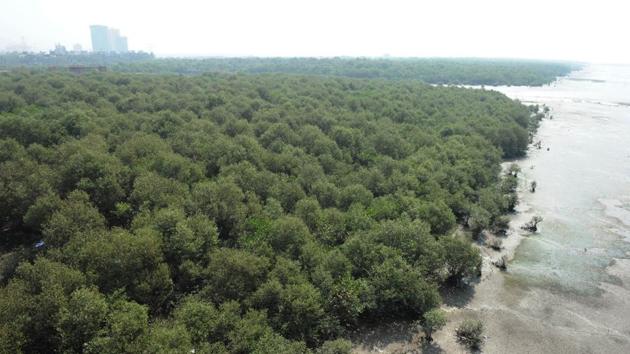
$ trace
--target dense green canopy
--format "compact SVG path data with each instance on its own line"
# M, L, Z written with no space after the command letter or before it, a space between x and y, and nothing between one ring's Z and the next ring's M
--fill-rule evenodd
M551 83L559 76L564 76L580 65L573 63L510 59L436 58L354 58L350 57L316 58L303 57L289 58L266 58L246 57L224 58L156 58L151 54L140 52L124 53L41 54L27 53L10 53L0 54L0 69L7 69L23 67L34 68L53 68L58 70L71 66L88 66L83 70L88 70L90 66L107 66L110 70L135 73L174 74L194 75L206 73L239 73L250 74L277 73L357 78L366 79L415 80L433 84L484 85L521 85L538 86Z
M73 52L61 53L52 53L10 52L0 54L0 69L7 69L23 67L36 68L48 67L61 68L68 66L109 66L115 64L134 62L140 61L145 62L154 59L154 54L143 52L112 53L98 52L83 52L77 53Z
M476 232L490 227L514 206L512 177L500 177L501 158L523 155L527 147L529 127L536 125L536 111L493 91L428 86L422 83L281 75L210 74L195 76L95 73L78 76L56 72L18 71L0 74L0 238L3 249L0 297L0 352L171 352L254 353L347 352L349 344L339 338L362 321L386 318L416 318L440 304L439 286L478 274L481 256L467 238L452 236L458 222Z
M115 70L134 72L197 74L207 72L242 73L256 74L267 73L281 73L334 76L369 79L418 80L434 84L499 85L519 85L538 86L550 83L560 76L567 75L577 64L544 62L531 60L499 59L433 58L354 58L338 57L336 58L217 58L195 59L169 59L165 58L142 62L124 63L114 66Z

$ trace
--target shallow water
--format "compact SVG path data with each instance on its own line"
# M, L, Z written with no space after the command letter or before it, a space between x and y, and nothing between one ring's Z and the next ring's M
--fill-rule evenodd
M522 168L520 213L514 218L512 227L516 228L535 214L544 218L538 233L525 238L517 249L498 292L502 294L498 304L483 304L487 307L502 308L522 325L533 325L528 329L529 341L546 340L571 343L567 346L543 346L516 340L511 343L500 337L511 331L507 318L493 319L509 327L503 330L497 325L495 344L489 339L486 352L500 352L508 349L512 352L630 352L630 67L591 65L549 86L541 87L501 87L493 88L526 103L541 103L550 107L553 118L542 122L535 140L542 140L542 149L531 148L527 158L517 162ZM536 193L528 193L525 188L534 180L538 183Z

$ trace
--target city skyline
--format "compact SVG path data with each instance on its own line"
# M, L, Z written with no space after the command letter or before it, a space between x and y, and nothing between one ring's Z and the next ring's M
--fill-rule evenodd
M322 0L317 6L286 0L259 2L248 0L221 1L212 3L184 0L177 2L159 2L110 0L105 7L97 1L60 0L53 2L22 0L0 6L0 50L10 47L21 47L21 37L33 51L49 50L55 43L78 44L90 49L90 32L85 30L92 24L101 24L123 29L126 36L133 39L133 49L155 53L159 56L268 56L276 57L307 56L323 57L344 56L439 57L517 58L551 60L570 60L615 63L630 63L630 51L622 44L629 29L627 19L628 4L614 0L588 1L577 3L566 0L518 2L511 5L499 0L485 0L474 2L452 0L423 2L395 1L393 6L386 6L385 1L342 1Z

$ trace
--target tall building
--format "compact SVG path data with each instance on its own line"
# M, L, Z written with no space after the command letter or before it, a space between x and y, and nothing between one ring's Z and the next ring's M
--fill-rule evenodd
M91 28L92 47L94 52L104 52L108 53L113 52L123 53L128 51L127 37L121 36L119 30L100 25L93 25L89 27Z
M118 52L118 38L120 37L120 33L118 29L111 28L109 29L108 38L110 47L110 51L114 52Z
M123 36L118 38L118 48L120 52L128 52L128 42L127 37Z
M90 28L91 32L92 48L94 52L110 52L111 50L109 38L109 31L108 27L100 25L91 25Z

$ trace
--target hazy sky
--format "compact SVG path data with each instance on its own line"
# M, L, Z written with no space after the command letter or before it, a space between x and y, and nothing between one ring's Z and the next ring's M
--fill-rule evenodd
M159 55L246 55L269 56L380 56L386 54L393 56L446 56L563 59L604 62L630 63L630 2L609 0L574 0L570 1L538 0L437 0L421 1L319 0L311 1L289 0L209 0L205 1L113 0L101 1L79 0L0 0L0 50L21 42L21 37L32 50L48 50L58 42L70 48L77 42L85 49L91 49L89 24L102 24L121 29L121 34L128 36L130 50L152 51Z

